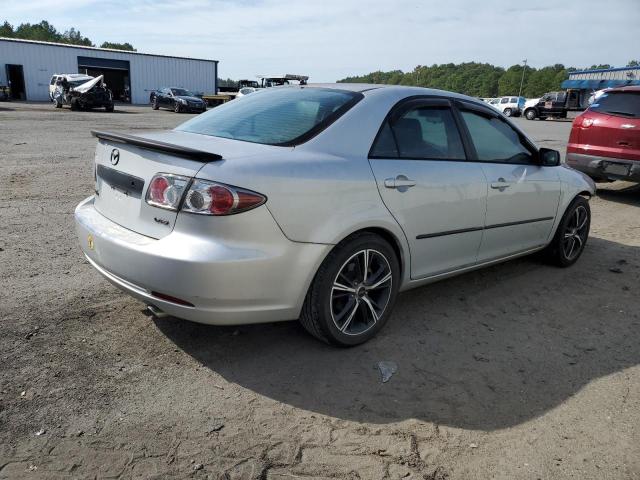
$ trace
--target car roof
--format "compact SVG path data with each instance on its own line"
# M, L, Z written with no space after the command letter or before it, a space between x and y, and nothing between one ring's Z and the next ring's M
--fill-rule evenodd
M417 96L421 95L430 96L441 96L469 101L481 105L487 105L477 98L449 91L430 88L411 86L380 84L352 83L311 83L302 88L326 88L330 89L364 93L366 95L373 92L377 95L387 93L391 95ZM278 88L291 88L289 87L275 87Z
M607 93L619 91L626 92L624 91L631 92L640 92L640 86L624 86L622 87L616 87L608 89L607 88Z
M79 78L95 78L89 75L77 73L68 74L62 73L51 75L53 76L66 77L70 79Z

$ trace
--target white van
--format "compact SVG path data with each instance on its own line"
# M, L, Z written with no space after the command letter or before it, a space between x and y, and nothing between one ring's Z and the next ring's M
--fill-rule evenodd
M50 82L49 89L49 95L50 101L54 102L54 94L58 81L61 81L66 78L69 83L70 88L78 86L89 81L93 79L94 77L84 74L56 74L52 75Z

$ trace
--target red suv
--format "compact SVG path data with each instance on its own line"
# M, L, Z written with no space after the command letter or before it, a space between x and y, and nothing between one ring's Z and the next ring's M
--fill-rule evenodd
M597 181L625 180L640 182L640 86L632 86L611 89L598 98L589 108L574 120L567 148L566 163L570 166L585 173Z

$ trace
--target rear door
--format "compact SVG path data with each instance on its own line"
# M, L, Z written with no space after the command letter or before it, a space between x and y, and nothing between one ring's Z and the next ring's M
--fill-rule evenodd
M597 113L598 122L589 123L590 127L585 127L583 122L581 137L581 143L589 143L589 153L593 155L640 161L640 91L615 91L602 94L590 107L588 111Z
M505 120L484 107L460 101L460 113L473 149L473 158L481 167L488 182L487 210L483 236L477 262L491 261L547 244L557 212L561 188L557 167L543 167L538 164L535 147Z
M170 89L167 88L163 88L160 93L159 100L159 104L164 107L169 107L170 105L170 100L169 98L171 94Z
M449 100L441 98L426 98L405 101L395 107L382 127L370 154L370 163L383 201L405 232L410 246L412 278L422 278L474 264L482 235L486 206L487 184L480 164L467 162L465 149Z

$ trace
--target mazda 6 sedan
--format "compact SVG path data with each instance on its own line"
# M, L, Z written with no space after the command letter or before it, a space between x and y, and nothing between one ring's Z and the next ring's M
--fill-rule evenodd
M565 267L574 264L586 246L590 224L589 197L595 192L594 183L583 174L560 164L559 152L537 147L521 130L493 108L470 97L437 90L397 86L334 84L269 88L241 98L192 119L170 131L130 134L93 132L98 139L95 161L95 195L80 203L75 212L78 237L88 262L114 285L147 304L153 312L202 323L232 325L297 319L316 338L340 346L358 345L374 336L389 320L398 292L499 262L540 251L555 264Z

